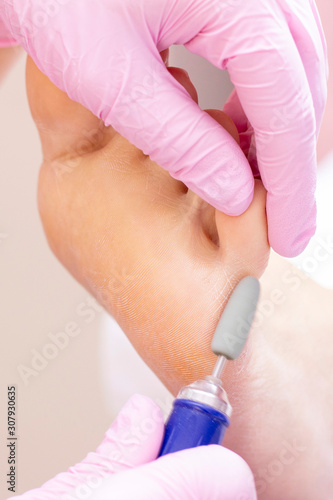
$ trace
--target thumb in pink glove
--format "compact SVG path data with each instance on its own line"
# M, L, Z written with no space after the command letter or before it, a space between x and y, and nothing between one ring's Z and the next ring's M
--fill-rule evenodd
M253 478L250 469L241 458L229 450L217 445L206 446L182 451L162 457L156 460L161 444L164 428L162 413L159 407L150 399L140 395L135 395L129 400L105 435L104 440L94 453L89 453L83 461L71 468L65 473L60 473L41 487L30 491L20 496L11 497L11 500L78 500L85 498L92 500L174 500L255 500L256 496Z

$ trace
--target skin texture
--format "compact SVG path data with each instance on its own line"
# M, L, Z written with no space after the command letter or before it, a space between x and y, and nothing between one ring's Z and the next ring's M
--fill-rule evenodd
M267 265L269 253L265 212L265 192L260 181L256 181L255 199L249 209L240 217L230 217L212 208L109 127L105 128L99 120L60 91L28 59L27 72L27 87L31 110L40 134L44 158L39 181L39 207L46 234L52 250L77 280L93 294L116 319L139 353L172 392L176 394L181 386L206 375L212 369L215 359L210 350L211 337L227 299L236 283L247 274L261 277ZM223 443L248 461L256 479L259 499L272 500L315 499L329 500L332 488L333 403L330 397L333 380L331 368L332 345L330 341L333 322L331 310L332 294L296 273L290 264L274 256L262 280L262 314L258 317L245 351L237 361L228 364L224 380L234 411L231 426ZM184 72L169 68L170 72L196 100L195 90ZM209 113L237 137L233 123L220 111L214 110ZM273 301L272 293L280 289L283 298L277 306ZM274 314L265 314L265 300L274 305Z

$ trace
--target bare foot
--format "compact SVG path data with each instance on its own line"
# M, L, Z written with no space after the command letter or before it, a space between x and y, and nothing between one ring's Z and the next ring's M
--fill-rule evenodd
M177 392L180 385L208 372L214 360L209 348L211 336L226 300L237 282L248 273L260 277L267 263L269 250L267 240L265 210L265 191L258 180L254 202L244 215L235 218L219 213L109 127L105 129L100 121L53 86L29 60L27 71L28 90L32 112L40 132L45 159L40 172L39 205L46 233L53 251L74 276L98 298L119 323L139 352L173 392ZM221 111L212 111L216 119L230 127L230 121ZM174 70L174 75L186 81L186 76L178 70Z
M44 156L39 185L39 206L46 234L53 251L72 274L94 295L116 319L139 353L172 392L176 394L181 386L209 373L215 360L210 351L211 336L225 304L234 286L245 275L261 276L267 264L269 253L267 238L265 208L265 190L258 180L254 200L250 208L240 217L229 217L215 210L110 128L105 128L99 120L52 85L29 59L27 69L27 86L31 109L40 133ZM308 372L310 360L308 343L295 342L303 354L296 360L284 346L289 333L285 327L279 338L279 323L265 322L255 329L244 353L238 361L228 365L225 384L234 408L233 420L224 444L241 454L250 465L257 479L259 497L266 500L281 499L327 500L327 465L331 455L323 439L329 419L314 433L311 414L326 411L324 398L317 398L314 410L305 389L310 382ZM237 137L236 131L224 113L215 110L210 112L218 122ZM177 69L169 69L195 99L195 90L184 73ZM317 456L310 452L315 446L318 451Z

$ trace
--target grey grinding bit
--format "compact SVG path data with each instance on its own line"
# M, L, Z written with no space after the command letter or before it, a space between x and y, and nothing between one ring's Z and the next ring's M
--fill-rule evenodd
M211 345L212 351L219 356L223 356L229 360L234 360L241 354L249 333L255 313L260 293L260 285L258 280L251 276L247 276L239 282L229 299L216 328Z

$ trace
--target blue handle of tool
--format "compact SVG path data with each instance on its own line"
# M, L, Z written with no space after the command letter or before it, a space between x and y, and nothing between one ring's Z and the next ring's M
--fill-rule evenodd
M181 450L209 444L221 444L227 427L229 426L230 420L225 414L205 404L185 399L176 399L173 405L173 409L166 424L164 437L159 455L161 456Z

